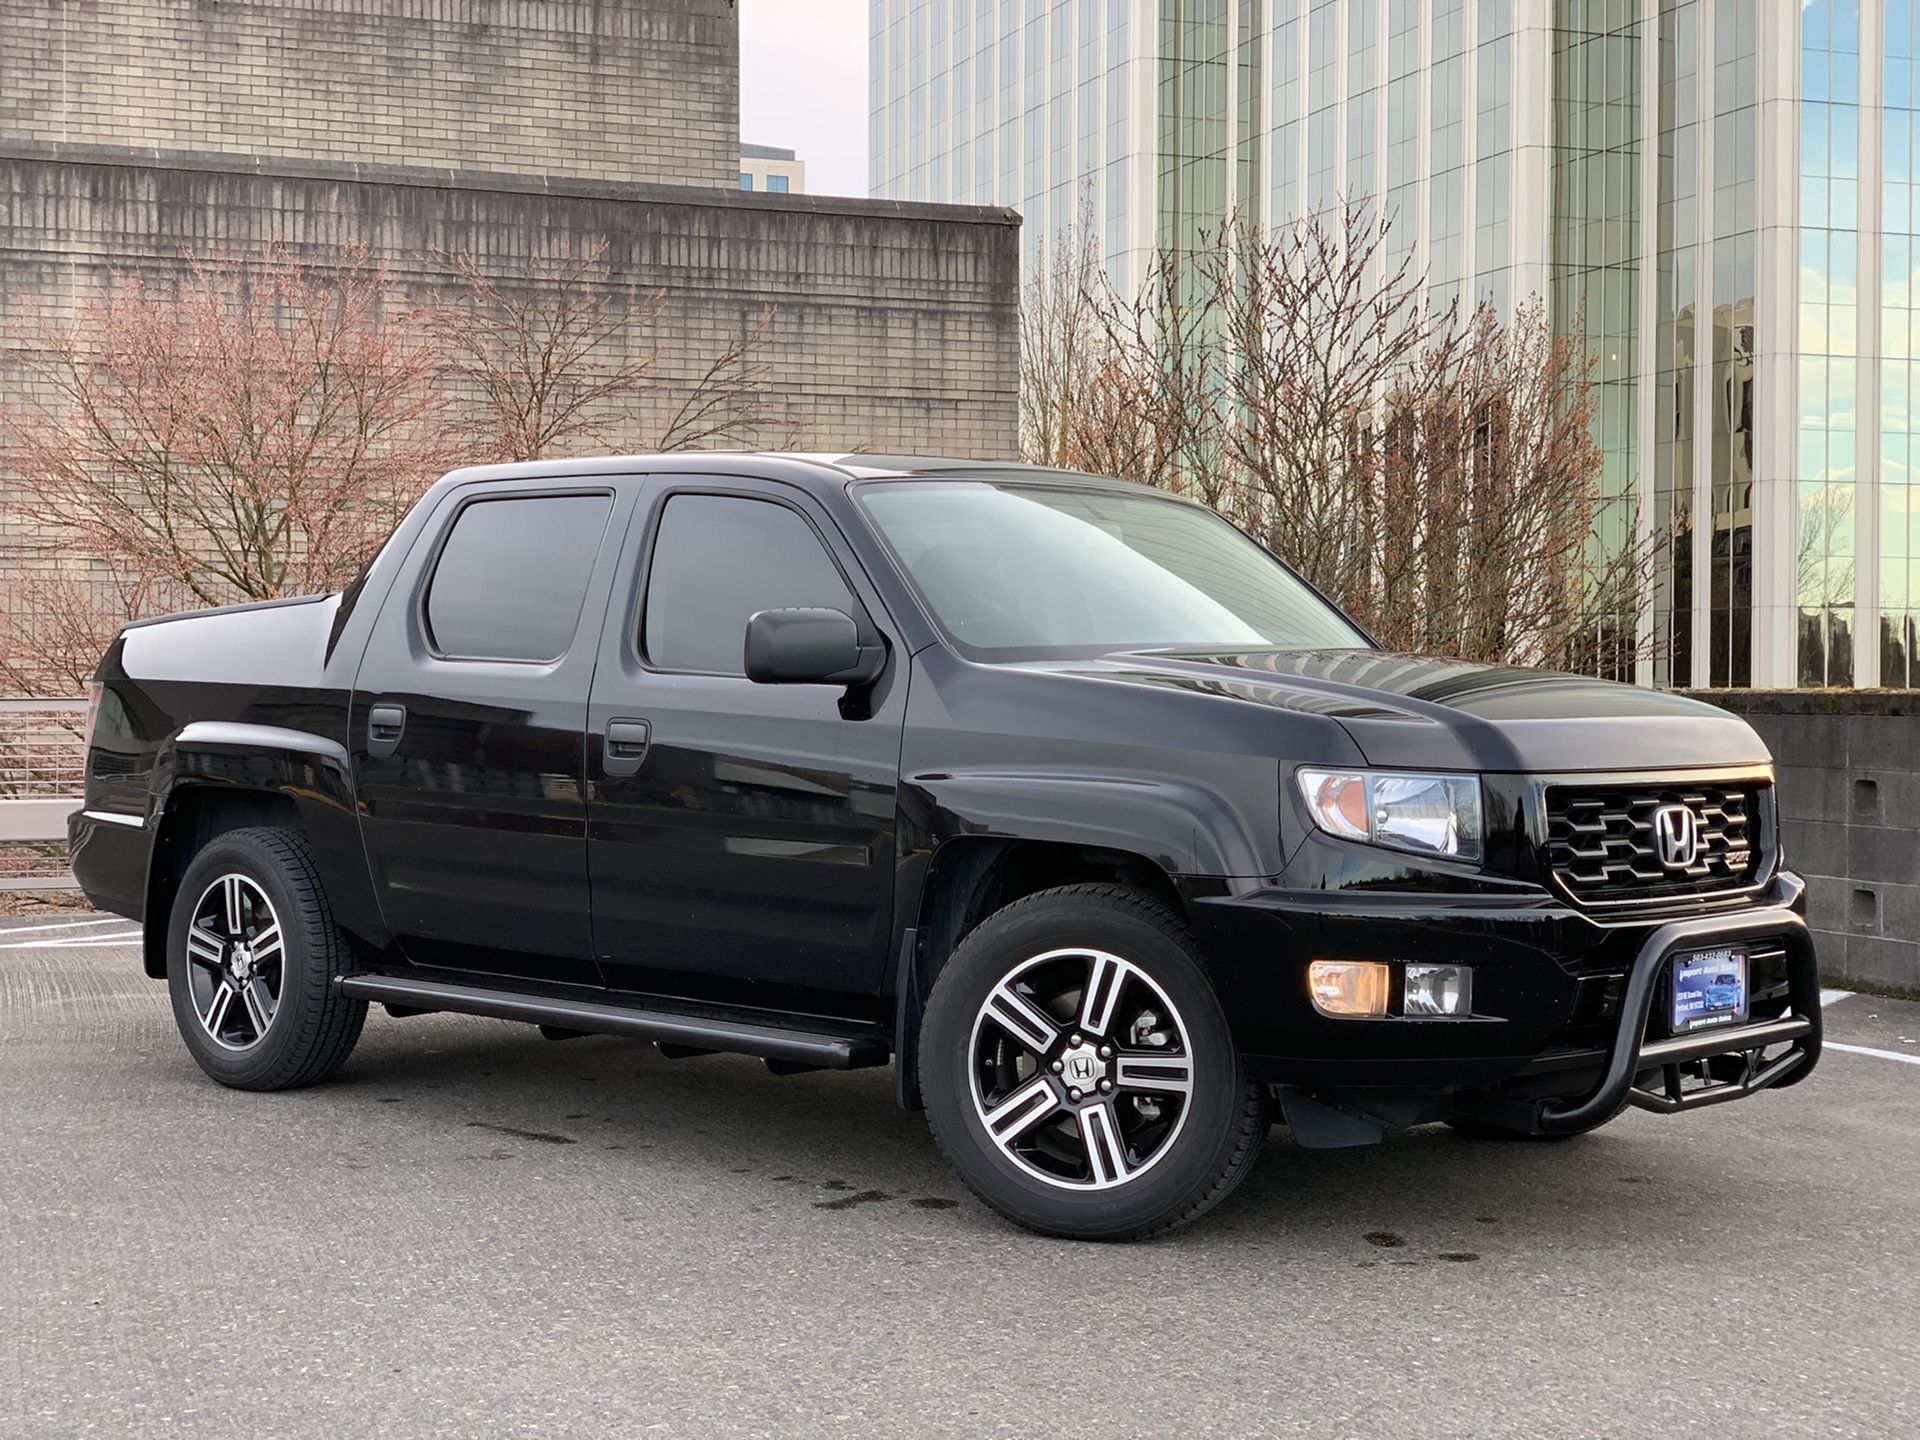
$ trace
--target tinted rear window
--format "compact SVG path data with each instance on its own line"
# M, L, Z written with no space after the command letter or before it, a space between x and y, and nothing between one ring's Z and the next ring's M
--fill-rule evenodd
M471 503L462 510L436 564L426 601L426 620L433 646L446 657L547 662L565 654L576 631L584 596L611 506L609 495L509 498Z

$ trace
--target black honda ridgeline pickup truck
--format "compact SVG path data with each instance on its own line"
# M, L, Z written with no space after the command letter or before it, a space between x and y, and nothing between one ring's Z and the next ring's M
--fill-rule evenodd
M267 1091L322 1081L348 1060L371 1002L401 1016L446 1010L649 1040L670 1057L742 1052L778 1073L894 1064L900 1104L927 1110L937 1141L972 1190L1011 1220L1051 1235L1145 1237L1201 1215L1246 1174L1276 1117L1306 1146L1367 1144L1389 1128L1443 1121L1476 1136L1567 1137L1601 1126L1630 1104L1668 1113L1798 1083L1818 1060L1821 1017L1800 879L1781 866L1769 752L1742 720L1688 699L1578 677L1387 653L1278 560L1205 508L1128 482L1014 466L892 457L698 454L462 469L436 484L345 594L211 610L127 626L100 666L72 866L93 902L145 923L145 968L168 982L179 1029L199 1066L222 1084Z

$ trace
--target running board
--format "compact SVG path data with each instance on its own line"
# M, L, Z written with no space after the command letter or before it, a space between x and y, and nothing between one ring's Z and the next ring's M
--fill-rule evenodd
M808 1068L849 1069L883 1065L891 1058L888 1044L878 1036L824 1033L715 1018L521 994L461 985L360 973L339 978L344 994L378 1003L504 1019L572 1031L625 1036L685 1049L739 1053Z

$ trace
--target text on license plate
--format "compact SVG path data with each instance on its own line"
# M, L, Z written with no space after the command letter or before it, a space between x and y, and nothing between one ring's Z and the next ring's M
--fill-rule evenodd
M1748 956L1744 949L1728 947L1676 955L1672 965L1673 1030L1676 1035L1717 1025L1744 1023L1748 1009Z

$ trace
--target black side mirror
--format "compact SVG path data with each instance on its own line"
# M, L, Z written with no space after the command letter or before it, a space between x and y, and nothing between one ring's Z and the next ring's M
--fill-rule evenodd
M843 611L815 606L758 611L749 620L745 634L744 667L747 678L765 684L837 684L850 686L864 684L876 678L885 660L885 646L878 641L864 646L855 620Z

